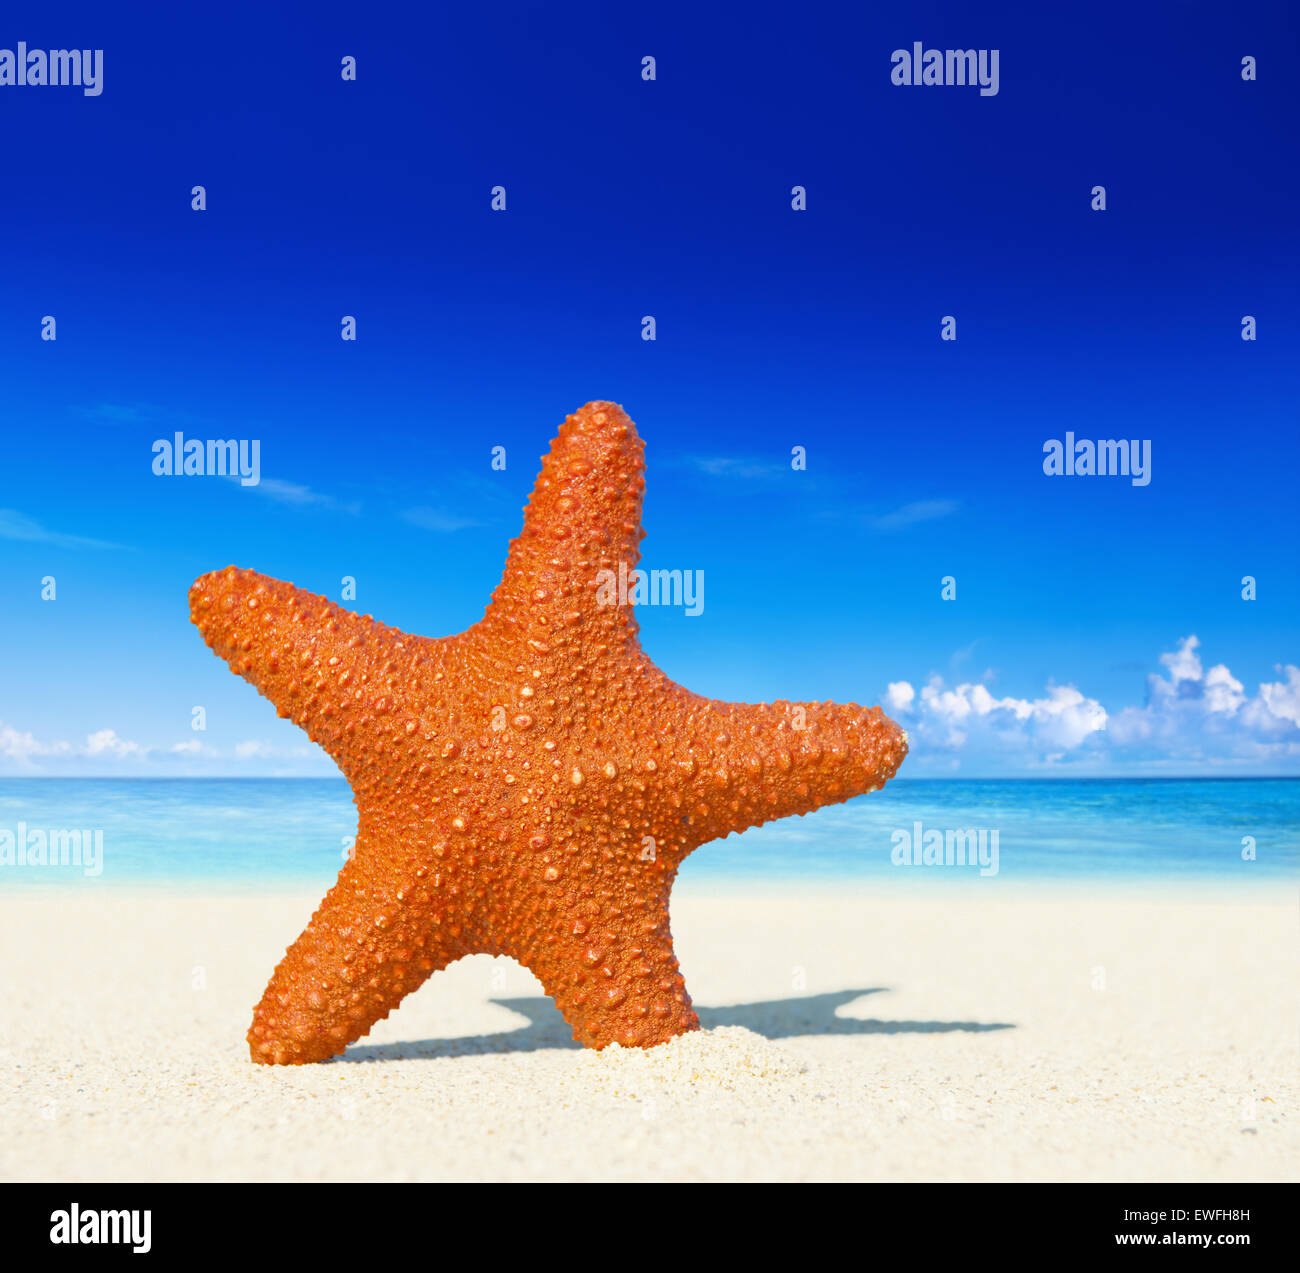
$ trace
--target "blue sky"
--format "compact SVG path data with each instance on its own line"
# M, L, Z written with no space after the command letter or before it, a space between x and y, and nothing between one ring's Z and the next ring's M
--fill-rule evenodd
M192 578L233 561L339 599L342 576L356 577L358 609L425 636L459 631L482 615L548 440L566 413L595 397L623 402L648 444L645 565L704 571L705 612L643 608L642 643L671 676L703 694L752 701L777 697L886 702L913 733L909 775L1300 773L1300 583L1296 529L1300 179L1296 156L1298 18L1282 4L1101 6L1066 15L1040 5L747 6L724 17L676 5L625 15L608 6L495 5L468 16L313 4L285 17L238 4L208 18L158 7L123 16L84 6L7 6L0 47L104 49L104 89L0 86L0 128L8 177L0 204L0 408L7 476L0 494L0 773L328 774L331 762L211 655L186 619ZM260 439L261 485L152 474L152 443L180 429L187 437ZM1042 446L1066 435L1151 440L1151 482L1044 476ZM999 49L1000 91L891 84L892 51L925 47ZM356 316L358 340L340 340L341 316Z

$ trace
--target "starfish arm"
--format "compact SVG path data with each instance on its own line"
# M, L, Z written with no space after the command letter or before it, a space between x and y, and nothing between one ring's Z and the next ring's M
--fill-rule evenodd
M253 1061L268 1064L302 1064L327 1059L364 1035L430 976L469 951L462 937L455 906L449 905L451 885L434 870L423 867L418 856L398 854L399 867L391 865L392 838L375 833L359 835L356 849L304 931L278 965L256 1009L247 1037Z
M617 904L573 898L556 912L556 921L547 934L517 947L517 958L535 974L572 1029L574 1040L597 1050L615 1042L627 1047L651 1047L700 1026L674 952L668 912L668 892L673 874L647 864L660 877L648 900L637 896L635 890L616 890L625 899Z
M405 728L394 693L384 694L400 665L412 663L439 642L412 638L286 582L232 566L200 577L189 591L191 618L209 647L275 705L280 716L290 718L333 757L350 780L374 765L385 748L385 735Z
M522 533L512 542L504 574L481 626L494 636L548 629L560 643L576 623L596 632L601 641L635 644L637 628L632 606L618 603L618 580L634 568L639 558L644 477L644 446L632 422L618 404L597 401L568 416L552 442L526 508Z
M804 813L878 789L896 773L907 753L907 734L878 708L826 702L749 704L705 700L689 695L694 700L683 731L691 741L692 779L689 792L683 792L688 850L703 842L778 818Z

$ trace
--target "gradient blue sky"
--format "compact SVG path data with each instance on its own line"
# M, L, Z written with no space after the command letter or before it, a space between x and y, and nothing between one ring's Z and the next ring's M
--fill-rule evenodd
M204 16L155 5L130 14L18 3L5 7L0 46L104 48L105 91L0 87L5 176L0 204L0 404L6 479L0 492L0 773L330 773L331 762L211 655L186 619L192 578L233 561L339 599L341 577L357 577L357 608L426 636L461 630L481 616L549 437L567 412L593 397L624 402L648 444L645 565L704 570L705 613L643 608L642 643L673 678L714 697L889 701L913 733L906 774L1300 773L1300 573L1296 551L1300 20L1287 4L746 6L715 16L705 6L489 5L467 16L378 5L304 5L291 17L234 4ZM263 485L153 476L151 443L173 434L261 439ZM1001 92L892 86L890 53L913 44L1000 50ZM1151 439L1153 481L1045 478L1041 446L1065 435ZM357 316L358 342L339 340L341 315ZM941 316L957 317L957 342L939 340ZM1107 186L1108 211L1090 211L1093 185ZM208 211L190 210L192 185L207 187ZM507 187L507 212L489 210L493 185ZM1244 314L1257 317L1259 340L1239 339ZM344 54L359 59L355 84L338 74ZM790 210L793 185L807 187L808 211ZM507 471L489 469L492 446L507 447ZM957 601L939 599L943 575L957 577ZM39 339L45 314L57 317L58 341ZM1240 79L1246 54L1258 57L1258 82ZM807 447L807 472L789 468L794 445ZM1241 576L1257 578L1258 600L1241 600ZM190 730L192 706L206 707L207 731Z

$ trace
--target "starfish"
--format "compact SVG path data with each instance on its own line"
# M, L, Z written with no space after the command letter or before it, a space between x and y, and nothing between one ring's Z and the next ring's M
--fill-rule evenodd
M295 1065L326 1059L364 1035L434 972L471 953L510 956L534 972L584 1046L652 1046L699 1026L673 950L669 921L670 888L686 854L712 839L880 788L906 755L906 734L877 708L819 703L743 704L709 700L674 684L640 649L633 606L611 603L598 581L639 560L644 446L621 406L594 401L566 419L545 458L502 578L481 621L459 635L438 639L411 636L288 584L235 566L199 577L190 590L190 617L210 647L330 754L352 787L359 818L355 847L311 921L273 973L247 1035L253 1061Z

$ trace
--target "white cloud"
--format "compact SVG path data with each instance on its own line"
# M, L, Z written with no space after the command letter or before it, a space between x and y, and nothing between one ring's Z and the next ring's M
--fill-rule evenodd
M140 756L147 750L137 743L121 739L113 729L104 729L88 735L85 750L86 754L92 756L107 754L117 757Z
M0 509L0 538L33 543L42 543L65 548L115 548L120 546L107 541L57 532L47 529L33 519L14 509Z
M1200 682L1202 675L1202 669L1199 657L1194 653L1200 644L1199 639L1194 634L1180 641L1177 650L1160 655L1159 662L1171 671L1171 683L1175 688L1182 681Z
M1211 668L1205 679L1205 697L1208 710L1230 714L1236 711L1245 700L1242 683L1234 678L1226 666L1221 664Z
M915 690L909 682L893 682L888 685L886 693L886 701L891 711L901 714L907 712L911 707L915 698Z
M1112 745L1124 760L1141 759L1143 749L1148 759L1171 763L1251 766L1300 754L1300 668L1290 665L1276 667L1286 680L1259 684L1256 694L1248 697L1242 682L1222 662L1205 671L1198 653L1200 641L1194 634L1179 640L1175 649L1159 656L1168 678L1157 674L1148 677L1146 704L1126 707L1113 718L1110 731Z
M318 754L314 747L306 746L297 746L281 747L262 740L249 740L238 743L234 748L234 755L239 759L243 760L256 758L261 759L294 759Z
M1049 685L1042 696L1031 700L1009 696L996 698L983 683L965 683L949 688L937 674L921 689L916 729L923 744L942 749L963 749L973 739L1003 752L1008 749L1042 751L1048 748L1072 750L1107 727L1107 712L1095 699L1087 698L1073 686ZM906 681L890 684L886 697L895 710L911 710L916 690Z
M82 746L75 745L65 740L47 742L37 739L31 732L19 731L0 722L0 755L24 763L25 768L34 758L69 757L90 757L143 758L150 749L119 737L113 729L105 729L89 734Z
M1038 725L1037 732L1041 740L1068 750L1078 747L1088 736L1105 730L1108 718L1106 711L1097 700L1086 697L1073 686L1051 686L1045 699L1036 700L1033 706L1033 716Z
M318 507L354 515L360 513L361 505L356 502L342 502L329 495L316 491L305 485L272 478L262 478L252 489L277 502L297 507ZM239 481L239 475L232 475L234 480Z
M42 743L29 732L20 732L0 722L0 755L24 762L30 761L31 757L63 753L71 750L68 744L64 742L49 744Z
M259 740L240 742L229 749L192 739L155 746L122 738L115 729L99 729L87 735L85 742L45 741L0 721L0 766L11 772L69 772L70 765L87 772L122 774L161 772L193 772L174 767L197 761L206 772L210 766L229 762L272 761L295 763L321 755L312 745L279 746ZM325 771L326 763L321 756L321 769ZM242 773L243 765L234 769Z
M272 761L289 765L294 773L306 762L309 769L332 773L333 767L324 754L304 740L301 744L282 746L254 739L228 747L216 746L192 737L172 744L144 744L121 737L112 727L90 732L80 744L63 740L47 741L0 721L0 773L85 773L104 774L197 773L230 768L235 773L258 771L260 762Z
M1257 697L1246 704L1243 715L1252 725L1271 733L1287 732L1287 726L1300 728L1300 669L1293 665L1278 665L1276 670L1285 673L1287 679L1283 682L1261 683Z
M449 533L468 528L480 526L481 522L426 505L405 510L402 514L403 519L412 524L423 529L440 533Z
M919 523L949 516L955 513L959 507L957 501L946 499L934 499L909 503L890 513L873 518L871 524L876 530L887 531L903 529Z
M693 457L690 462L703 472L711 476L750 479L772 477L786 472L784 466L762 460L739 457Z
M905 717L921 767L941 767L940 756L961 757L961 761L1033 768L1103 762L1110 771L1180 768L1184 771L1294 767L1293 757L1300 756L1300 667L1278 664L1279 680L1260 684L1253 696L1223 662L1204 668L1198 638L1192 634L1158 657L1165 674L1149 675L1145 704L1126 706L1112 713L1074 686L1050 683L1037 698L996 697L987 686L991 678L950 686L936 674L917 692L908 681L890 682L885 693L886 710Z
M81 416L94 421L115 424L129 424L142 422L150 418L154 413L154 409L146 404L125 404L101 403L91 407L78 409Z

